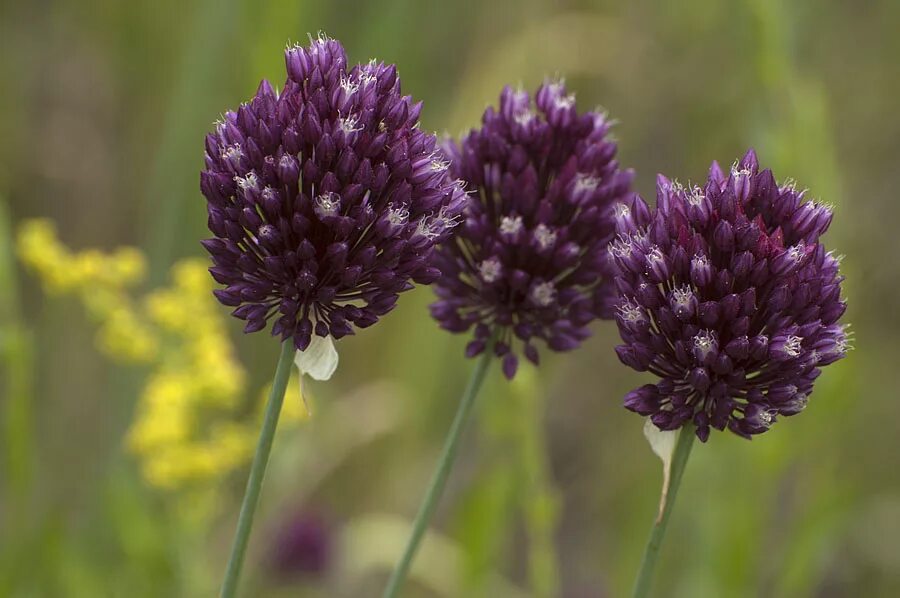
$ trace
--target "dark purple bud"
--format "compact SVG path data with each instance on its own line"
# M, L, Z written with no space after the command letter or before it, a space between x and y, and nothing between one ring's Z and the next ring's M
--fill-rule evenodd
M467 357L474 357L480 354L484 351L486 344L483 340L473 340L467 344L465 353Z
M754 337L750 340L750 354L753 359L758 361L763 359L768 355L769 338L765 335L761 334Z
M624 405L627 409L646 416L656 412L660 404L660 397L659 392L656 386L647 384L630 392L625 396Z
M650 280L657 283L661 282L669 278L671 268L671 264L669 258L663 254L658 246L653 246L648 253L645 259L648 273Z
M770 262L770 271L776 276L784 277L794 273L798 270L805 261L808 254L805 246L801 244L789 247L783 251Z
M751 403L746 406L742 423L744 431L750 434L760 433L766 431L775 421L777 412L773 410L767 405L758 403Z
M677 318L683 321L687 321L691 319L696 315L698 308L698 301L696 296L692 289L687 285L683 285L674 289L670 294L669 302L673 313L675 314Z
M711 381L710 377L706 369L702 367L698 367L691 370L688 377L688 380L692 387L701 392L705 392L710 387Z
M696 334L692 339L693 347L693 356L697 363L707 366L713 366L718 355L718 342L715 334L708 330L703 330Z
M713 272L708 257L699 253L692 258L690 266L690 278L692 283L698 287L703 287L709 285L712 280Z
M525 342L523 351L527 359L535 365L539 365L539 355L538 351L534 345Z
M713 242L718 249L722 251L729 252L733 250L734 246L734 233L731 225L727 220L722 220L716 226L713 235Z
M518 368L518 360L514 353L507 353L502 360L502 369L505 377L509 380L513 379Z
M747 359L750 354L750 340L745 336L741 336L733 339L727 344L725 350L727 354L735 360L739 361Z

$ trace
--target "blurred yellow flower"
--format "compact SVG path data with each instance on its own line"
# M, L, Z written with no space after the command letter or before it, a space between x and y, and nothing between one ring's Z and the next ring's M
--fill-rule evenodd
M203 495L229 474L245 465L252 456L267 387L247 405L246 375L230 340L223 311L212 295L214 282L208 273L206 260L193 258L177 262L171 269L171 285L138 296L135 290L146 278L146 259L139 249L126 247L107 253L93 249L73 253L59 241L54 224L47 220L28 220L21 225L16 244L22 262L37 275L47 293L77 296L90 316L99 323L97 346L102 353L117 363L144 363L149 367L126 441L129 450L140 459L142 474L149 484L166 490L184 490L183 497ZM285 424L298 422L308 417L297 380L291 381L283 412Z
M97 338L98 349L115 359L127 362L149 363L156 358L159 350L159 335L143 321L127 291L145 280L146 260L139 250L132 248L121 248L108 255L93 249L73 253L59 241L54 223L48 219L27 220L20 226L17 241L18 254L25 265L37 274L46 292L53 294L73 294L79 297L92 318L101 323Z

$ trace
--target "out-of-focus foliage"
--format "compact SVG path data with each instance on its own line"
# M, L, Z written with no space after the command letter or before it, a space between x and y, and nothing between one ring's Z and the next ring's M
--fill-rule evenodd
M422 126L454 134L474 124L505 83L533 88L547 75L564 75L581 108L603 105L615 119L622 163L637 170L637 189L651 199L656 171L701 181L712 158L728 163L753 145L763 162L836 208L827 246L841 253L857 350L824 372L806 411L751 443L722 433L693 451L664 549L657 589L664 596L892 596L900 594L900 442L894 430L900 414L892 372L900 360L899 261L892 260L900 170L900 118L897 113L900 3L886 0L858 4L829 0L709 2L514 1L425 3L399 0L371 3L241 0L143 3L50 0L0 3L0 403L0 596L205 596L214 594L227 556L265 387L274 368L278 344L264 335L248 336L210 297L198 240L205 235L205 209L198 187L204 135L222 111L250 97L260 78L283 80L283 45L321 30L343 41L353 61L378 57L398 64L405 92L425 101ZM408 596L621 596L630 586L658 500L659 466L641 435L641 420L620 407L621 394L644 379L616 362L612 326L599 322L582 350L551 358L510 386L493 370L481 397L477 416L408 590ZM355 596L377 594L402 545L470 366L461 356L465 340L440 332L427 316L428 288L408 293L383 323L339 343L342 365L329 385L309 385L312 419L279 432L247 566L246 596ZM274 533L304 513L315 513L334 537L326 571L284 576L271 568ZM305 415L295 380L286 404L298 422ZM18 229L20 262L12 244Z

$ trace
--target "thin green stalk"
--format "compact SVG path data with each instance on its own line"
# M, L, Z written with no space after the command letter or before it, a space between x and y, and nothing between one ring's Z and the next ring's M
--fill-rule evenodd
M0 387L5 393L6 401L0 401L0 421L3 425L4 467L0 467L0 478L6 478L0 487L8 492L7 498L12 508L10 513L23 513L27 504L33 466L32 457L34 451L32 418L33 376L33 338L23 323L16 272L13 225L5 201L0 197L0 369L2 373ZM21 517L15 517L9 521L11 527L22 524Z
M34 507L30 503L34 465L33 389L34 385L34 345L32 332L26 328L22 316L15 259L13 226L5 200L0 196L0 397L0 454L0 501L5 502L6 512L0 523L5 525L6 535L19 541L0 546L0 595L16 594L18 572L34 551L22 549L22 545L29 546L34 544L29 531Z
M645 551L634 589L633 598L643 598L648 596L661 544L666 531L668 522L693 443L695 432L693 424L688 423L681 429L674 452L671 465L669 486L663 507L654 524Z
M553 484L547 453L547 440L544 426L545 394L537 379L535 368L526 366L520 369L512 385L518 407L517 411L519 423L518 445L523 487L521 497L528 542L529 575L532 593L535 598L550 598L559 595L559 570L554 542L560 503L557 491Z
M481 385L493 356L493 339L488 345L477 363L461 400L449 432L435 472L431 481L424 500L416 517L411 535L399 564L393 572L383 595L384 598L395 598L404 582L439 499L442 494L458 450L458 443Z
M263 482L284 397L290 374L295 352L293 344L289 340L283 343L272 387L269 396L264 419L250 473L239 517L237 529L221 593L221 598L233 598L235 595Z

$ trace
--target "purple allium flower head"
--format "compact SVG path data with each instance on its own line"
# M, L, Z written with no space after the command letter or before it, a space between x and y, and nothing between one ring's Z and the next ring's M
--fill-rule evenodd
M290 519L277 535L272 558L272 565L281 575L310 574L320 574L326 571L330 563L332 550L331 534L325 522L318 516L306 513Z
M639 371L650 371L662 381L635 389L624 398L626 408L649 417L660 430L674 430L693 419L699 439L706 441L710 428L729 429L745 438L766 431L779 415L790 416L803 410L822 367L842 358L846 353L849 335L838 321L847 307L841 297L839 260L818 241L831 222L832 214L828 207L808 200L790 184L778 186L770 170L759 171L757 157L751 149L726 175L714 161L705 186L686 188L659 175L657 185L657 207L652 213L640 197L633 198L619 227L617 240L610 244L610 259L619 267L617 321L623 343L616 348L620 361Z
M483 352L494 327L502 331L493 351L503 358L503 370L508 379L514 376L518 363L515 337L521 341L523 354L534 363L539 362L535 339L544 339L553 351L573 350L589 335L587 325L597 317L612 317L614 294L608 275L612 269L604 253L615 231L616 207L628 192L633 174L620 169L615 157L616 145L607 135L610 123L601 112L578 113L573 95L568 94L562 82L548 81L537 90L534 105L527 92L504 88L498 109L487 108L481 129L471 131L459 144L449 143L446 150L452 174L466 182L473 197L466 210L465 221L455 236L440 247L433 262L444 274L435 286L439 300L431 306L431 313L447 331L465 332L474 326L474 339L467 347L468 357Z
M272 334L290 338L301 351L309 345L312 333L339 338L370 325L393 308L400 292L413 288L410 279L429 284L441 273L428 262L434 246L454 227L467 199L459 184L450 178L445 162L436 149L436 138L418 129L421 104L402 94L395 66L373 61L347 69L346 53L338 41L319 36L307 48L296 46L286 49L287 81L279 94L264 80L253 99L234 112L228 112L206 140L206 168L201 175L201 188L208 201L208 224L215 237L202 242L213 258L212 276L226 287L214 292L221 303L235 307L234 316L247 321L245 332L259 331L273 318Z

